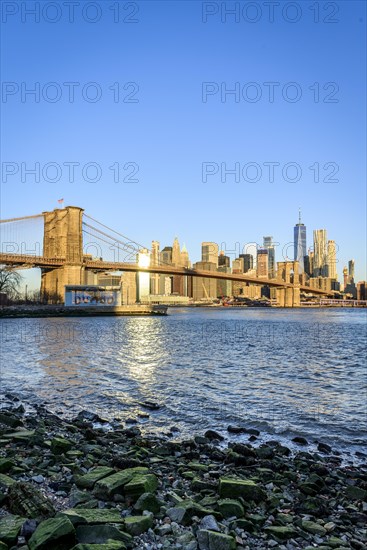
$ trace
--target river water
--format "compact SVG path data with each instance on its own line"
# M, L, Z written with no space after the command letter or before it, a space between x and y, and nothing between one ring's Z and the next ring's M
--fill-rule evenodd
M180 430L174 437L186 437L212 428L226 434L228 424L259 428L262 434L261 441L269 438L288 441L296 435L303 435L311 442L322 441L353 457L355 452L364 452L363 439L366 434L367 405L366 376L366 312L361 310L321 309L304 310L209 308L178 308L170 310L168 317L120 317L21 319L1 319L1 394L14 393L32 403L42 402L51 410L66 417L72 417L83 408L95 412L108 420L134 418L143 409L140 402L151 401L159 403L161 409L149 412L151 418L139 420L139 427L146 433L163 433L173 426ZM247 440L248 435L228 437Z

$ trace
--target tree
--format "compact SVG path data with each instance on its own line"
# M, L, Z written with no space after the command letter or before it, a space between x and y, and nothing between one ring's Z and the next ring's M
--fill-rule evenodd
M21 282L23 278L18 272L4 266L0 266L0 293L6 293L9 299L13 299L19 296L19 289Z

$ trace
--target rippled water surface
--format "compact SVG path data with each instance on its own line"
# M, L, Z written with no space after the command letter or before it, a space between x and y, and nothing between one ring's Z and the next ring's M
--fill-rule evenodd
M148 317L16 319L0 320L2 334L1 393L12 392L31 400L44 402L52 410L71 416L82 409L91 410L108 419L134 417L142 408L139 403L149 400L158 402L162 407L141 425L147 432L162 431L177 425L183 437L210 428L222 431L230 424L258 427L262 432L290 437L300 433L312 440L326 441L341 448L355 450L361 446L366 432L366 313L362 310L337 310L209 309L171 309L168 317Z

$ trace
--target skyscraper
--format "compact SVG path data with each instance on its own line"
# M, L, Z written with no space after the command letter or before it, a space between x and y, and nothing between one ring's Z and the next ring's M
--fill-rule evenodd
M352 283L354 282L355 270L355 263L354 259L353 259L348 262L348 272L349 282Z
M159 266L160 262L160 243L157 241L152 241L152 246L150 256L150 265L155 266ZM160 274L151 274L150 279L151 289L151 294L155 295L159 294L159 288Z
M237 274L244 273L244 262L243 258L240 257L233 260L232 265L232 272Z
M239 258L240 257L243 258L244 262L244 273L247 273L248 271L253 269L254 262L253 259L253 255L251 254L240 254Z
M218 259L218 266L225 267L230 267L230 257L225 255L224 252L225 251L221 251L219 256Z
M160 275L160 285L159 294L163 295L167 295L172 293L172 277L164 275ZM172 247L165 246L161 252L160 256L160 260L162 265L172 265L172 254L173 250Z
M344 290L348 284L348 270L346 266L343 269L343 278Z
M314 269L314 251L310 249L309 248L308 255L309 267L309 271L308 275L311 277L313 275Z
M263 246L268 252L268 274L269 278L275 278L275 273L276 269L275 262L275 249L274 245L273 238L272 236L265 236L267 237L263 237Z
M161 263L164 265L171 265L172 263L172 247L165 247L161 252Z
M192 277L188 277L187 276L183 277L183 286L182 291L184 296L188 296L191 295L192 279ZM184 267L190 267L191 265L188 252L186 247L184 243L183 246L181 250L181 265Z
M257 252L257 277L262 278L268 278L268 250L264 249L259 249Z
M299 271L300 273L304 272L304 258L307 254L306 230L306 226L301 222L301 212L299 209L299 223L294 226L294 261L299 261Z
M329 277L336 280L337 278L336 263L336 244L334 240L330 240L328 241L327 250L327 256L328 254L327 263L327 267L328 277Z
M319 229L313 231L314 247L314 264L313 275L316 277L328 277L328 268L327 241L327 233L326 229Z
M178 267L182 267L182 262L180 245L177 237L175 237L172 248L172 262L173 266ZM181 275L174 275L172 278L172 291L174 294L183 295L184 291L184 277Z
M207 262L214 263L218 268L218 260L219 248L217 244L213 242L202 242L202 262Z
M190 267L190 263L188 251L185 244L184 243L181 252L181 265L184 267Z
M172 264L177 267L181 265L181 254L179 242L177 237L176 236L173 243L172 252Z

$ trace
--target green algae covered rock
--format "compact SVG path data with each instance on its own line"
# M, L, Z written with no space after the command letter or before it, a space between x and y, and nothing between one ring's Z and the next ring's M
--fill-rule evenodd
M0 424L2 424L10 427L11 428L15 428L23 425L21 420L16 416L8 412L5 411L0 413Z
M131 499L135 500L144 493L153 493L157 489L158 483L156 476L153 474L147 474L145 475L138 475L133 477L124 487L124 494Z
M236 543L234 538L228 535L227 535L213 531L205 530L202 529L198 531L197 536L199 547L200 548L211 550L236 550Z
M157 498L154 494L147 492L141 495L137 501L134 506L135 510L139 511L143 511L145 510L149 511L153 513L158 513L160 510L160 504Z
M306 520L303 520L301 524L302 528L306 531L313 534L321 536L324 536L327 532L327 530L321 525L315 522L310 521Z
M213 515L214 517L218 517L219 513L214 511L210 509L205 508L199 504L192 500L188 499L180 502L174 507L168 509L167 514L170 519L185 526L190 524L191 520L193 516L203 517L207 515Z
M71 549L73 550L122 550L126 548L121 542L112 540L109 540L105 542L107 543L97 544L83 544L85 543L78 544Z
M116 494L123 494L125 485L127 485L133 478L144 474L148 474L149 470L145 467L137 467L133 468L129 468L111 475L100 480L95 484L94 492L97 497L103 499L109 499ZM141 492L146 492L145 490Z
M55 516L55 510L52 502L30 484L24 482L20 482L12 485L9 491L9 508L11 512L28 518L37 519L46 519Z
M60 437L56 437L51 440L51 449L54 454L59 455L65 453L71 449L73 445L72 442Z
M35 435L35 430L20 430L10 433L4 434L1 436L5 439L10 439L27 443L31 443Z
M153 526L153 519L151 515L147 515L145 516L131 516L125 518L125 528L128 533L134 536L139 535L143 533Z
M26 519L15 515L6 515L0 519L0 541L10 546L15 543L21 528Z
M13 461L6 458L0 458L0 473L5 473L12 469L14 467L14 463Z
M100 524L98 525L81 525L77 527L76 534L78 542L92 544L105 544L108 540L120 541L121 545L121 548L125 548L125 543L132 544L132 537L127 533L122 532L116 526L108 524Z
M346 490L346 495L348 499L353 500L366 500L367 498L367 491L363 489L356 486L348 486Z
M268 526L270 527L265 527L264 531L268 534L271 535L280 540L285 540L289 539L293 537L297 534L297 532L293 527L283 526Z
M57 517L43 521L37 528L29 540L28 544L30 550L69 550L75 542L75 530L73 525L67 517Z
M90 489L94 487L95 483L104 478L114 473L115 471L113 468L102 466L95 468L86 474L76 479L75 484L80 488Z
M231 498L242 497L247 501L251 500L255 502L260 502L266 499L266 492L258 485L254 481L250 480L245 480L225 478L221 478L219 486L219 493L221 498Z
M16 481L10 477L4 474L0 474L0 489L8 489L13 485L17 482Z
M121 523L121 525L124 521L119 510L115 509L99 509L77 508L73 508L58 513L56 517L66 518L75 526L85 524L95 525L96 524Z
M225 519L233 516L238 517L244 517L244 508L241 503L237 500L233 499L224 499L218 501L218 509Z

